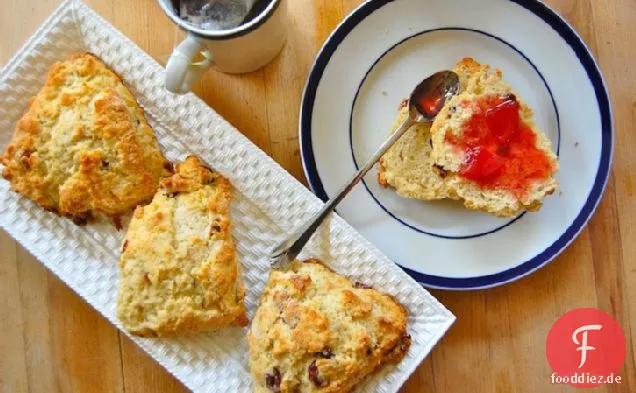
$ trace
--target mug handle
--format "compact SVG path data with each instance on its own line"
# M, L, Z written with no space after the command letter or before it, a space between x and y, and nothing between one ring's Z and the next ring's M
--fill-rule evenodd
M211 53L205 49L205 44L199 39L189 34L184 41L177 46L170 57L166 66L165 83L167 89L173 93L184 94L190 91L190 88L197 79L212 66L213 62ZM196 56L201 53L204 55L204 60L195 64L193 63Z

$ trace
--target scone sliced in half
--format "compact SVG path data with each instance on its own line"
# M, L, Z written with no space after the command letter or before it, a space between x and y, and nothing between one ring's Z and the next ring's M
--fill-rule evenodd
M118 76L99 59L88 53L76 53L64 61L55 64L50 68L46 84L32 100L27 112L18 122L12 139L0 159L4 166L3 177L11 182L12 188L35 202L45 209L69 218L77 224L84 224L94 216L105 215L118 223L119 216L131 210L140 203L150 200L157 190L160 178L170 173L154 134L134 97Z
M312 260L303 263L296 260L287 271L272 270L247 338L249 347L249 364L254 379L255 393L276 392L287 393L298 392L349 392L361 381L384 363L401 361L410 346L410 338L407 333L407 310L390 296L334 273L318 261Z
M150 337L173 336L181 333L217 329L234 323L243 326L247 324L244 302L244 287L232 237L229 215L232 198L232 187L227 179L207 168L195 157L188 157L184 162L176 166L176 174L163 180L159 190L150 204L136 209L124 241L120 265L120 281L117 305L118 316L126 329L136 335Z
M455 68L462 82L462 92L448 101L434 121L431 130L433 148L431 156L434 165L444 171L446 187L450 195L461 199L468 208L482 211L503 217L515 216L524 211L537 211L542 205L545 197L553 193L558 185L553 175L558 171L558 162L549 140L534 124L532 111L502 78L501 70L490 71L489 66L480 64L474 60L467 58L459 62Z
M412 126L380 159L378 169L378 181L381 186L394 188L397 194L403 197L428 201L449 198L444 181L444 173L435 169L431 159L432 146L431 142L430 125L418 123ZM397 118L392 125L391 132L396 131L409 115L408 100L402 102Z

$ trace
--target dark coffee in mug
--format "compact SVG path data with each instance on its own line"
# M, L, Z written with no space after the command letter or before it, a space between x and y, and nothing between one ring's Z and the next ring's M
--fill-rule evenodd
M228 30L249 22L261 14L272 0L172 0L173 7L180 18L189 23L204 30Z

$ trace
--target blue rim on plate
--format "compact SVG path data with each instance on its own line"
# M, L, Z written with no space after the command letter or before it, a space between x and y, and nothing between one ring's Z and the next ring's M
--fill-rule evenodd
M564 250L578 235L592 216L600 202L608 181L614 151L613 118L607 89L599 68L589 49L574 29L553 10L538 0L508 0L526 9L541 19L560 35L573 50L585 70L594 89L601 119L601 156L593 187L578 215L562 235L541 253L515 267L495 274L466 278L452 278L423 274L401 266L404 270L419 282L429 287L458 290L479 289L487 288L514 281L532 273L550 262ZM368 0L345 19L330 36L320 51L312 68L304 91L300 117L300 140L303 168L313 192L325 202L328 198L317 170L312 144L311 131L313 108L319 83L331 58L347 35L363 20L376 10L395 0Z

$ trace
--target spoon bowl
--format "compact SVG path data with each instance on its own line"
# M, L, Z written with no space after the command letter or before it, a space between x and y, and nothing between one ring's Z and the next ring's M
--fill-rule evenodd
M409 100L409 114L412 119L417 122L432 122L448 100L459 91L460 84L458 75L452 71L440 71L430 76L417 85L411 94Z

